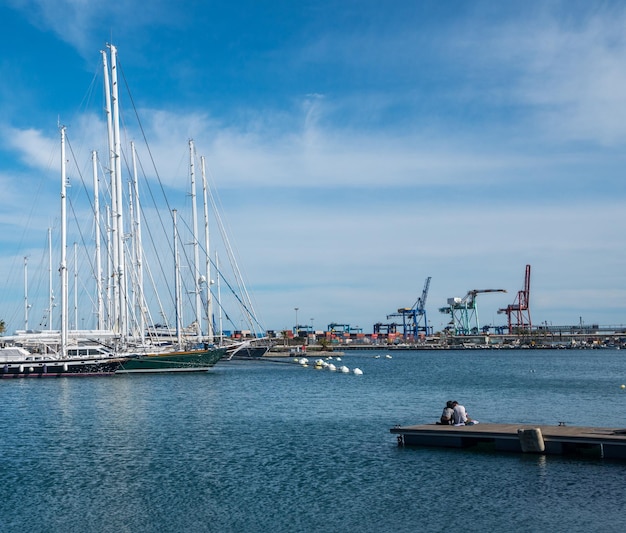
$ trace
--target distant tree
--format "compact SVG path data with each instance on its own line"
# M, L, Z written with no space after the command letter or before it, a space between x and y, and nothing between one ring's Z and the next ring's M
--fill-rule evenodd
M6 325L4 320L0 319L0 335L4 334L4 333L6 330Z
M329 340L324 337L323 337L318 340L318 344L321 345L323 351L332 351L332 345L331 347Z

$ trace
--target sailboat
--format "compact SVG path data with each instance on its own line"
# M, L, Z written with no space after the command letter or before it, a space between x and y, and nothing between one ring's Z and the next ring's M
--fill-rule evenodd
M89 330L77 328L77 302L74 307L74 329L69 328L66 205L67 177L65 147L65 127L61 128L62 190L61 288L62 302L60 330L39 331L25 330L13 336L0 339L7 346L0 348L0 365L3 375L17 376L70 374L188 372L206 371L225 355L227 348L214 342L214 335L211 326L206 334L201 331L202 311L200 284L205 277L201 276L196 235L194 271L195 279L196 319L191 327L183 327L179 255L176 244L180 238L176 225L176 209L171 210L174 232L175 291L176 327L156 324L151 316L144 289L140 207L137 180L136 154L133 142L131 146L133 167L127 200L131 211L129 228L124 223L125 215L121 163L122 159L117 71L117 48L109 44L109 53L102 51L105 92L105 105L109 158L106 166L110 176L109 194L110 204L106 206L106 254L101 254L101 221L96 156L96 151L92 152L94 181L92 206L96 228L95 258L91 267L96 279L96 328ZM211 325L211 306L203 308L206 322ZM156 259L166 259L165 249L156 249ZM157 295L160 313L165 320L166 314ZM51 295L49 307L50 324L53 304ZM133 250L127 251L130 242ZM107 272L102 272L102 262ZM75 285L75 300L78 289Z
M177 209L171 209L173 228L173 251L175 267L175 304L176 322L174 334L168 328L159 332L155 326L149 333L146 323L149 318L144 300L141 224L135 146L131 142L132 170L132 185L129 192L129 201L131 212L132 258L130 262L134 268L132 279L133 284L134 306L127 305L128 292L124 272L127 265L125 249L125 230L123 222L122 178L121 165L122 158L119 119L119 102L117 72L117 48L113 45L109 45L111 67L109 71L106 51L102 51L109 144L113 224L111 253L113 262L111 270L113 279L110 325L120 333L113 353L123 358L117 373L197 372L207 370L224 356L226 348L215 345L211 335L204 336L201 332L199 255L197 241L197 227L194 196L194 264L196 304L196 319L192 331L184 331L182 324L180 268L178 246ZM102 345L101 350L106 353L106 348ZM130 317L135 317L132 326Z
M11 339L4 337L3 343L12 340L16 344L0 347L0 377L5 378L79 376L92 376L113 375L121 366L124 359L113 353L85 348L71 352L68 349L68 279L66 249L67 228L65 223L66 209L66 183L65 128L61 127L61 211L62 215L61 240L61 261L59 270L61 275L61 323L60 338L55 335L46 335L28 334ZM31 347L30 351L25 346Z
M88 221L77 222L78 228L93 224L94 243L90 244L83 238L84 231L77 228L78 240L90 246L85 255L90 277L95 281L95 290L88 297L93 306L92 329L78 328L78 267L75 246L73 323L70 327L67 251L67 212L65 201L68 182L65 151L66 131L61 127L62 189L62 236L61 285L62 305L60 330L52 330L53 289L52 284L52 248L49 228L50 283L46 322L50 330L30 330L27 326L13 336L0 339L5 344L12 343L5 349L0 348L0 366L4 362L10 373L51 373L51 360L62 359L67 365L54 365L54 373L100 370L117 374L206 371L224 357L259 357L267 351L269 343L257 318L223 225L216 200L207 181L204 156L200 158L204 209L204 246L200 247L196 203L195 165L196 157L193 141L189 141L192 221L179 229L176 209L172 209L164 193L160 204L155 200L164 190L158 170L152 167L160 190L155 195L146 176L152 219L146 221L147 243L142 240L142 214L145 208L140 201L137 169L146 170L132 141L129 150L123 153L121 140L117 50L114 45L107 45L107 50L101 51L104 91L108 158L100 163L96 150L92 151L93 195L80 177L91 207ZM229 277L225 275L214 250L214 260L209 253L209 207L216 220L228 265L233 270ZM192 259L178 249L179 242L189 245L193 247ZM101 203L100 193L101 168L107 174ZM191 325L184 326L183 315L193 308ZM128 164L127 183L122 180L122 160ZM236 316L226 311L226 305L237 307L241 313ZM164 230L168 222L163 215L169 215L174 235ZM225 332L223 319L231 323L234 333ZM221 285L228 288L225 299L221 294ZM154 165L150 148L146 145L150 163ZM170 300L162 302L163 289ZM169 317L173 306L175 314L173 322ZM181 254L186 256L185 264L181 264ZM74 159L76 170L81 166ZM70 211L76 216L74 204ZM138 131L145 131L140 123ZM87 285L81 277L81 286Z

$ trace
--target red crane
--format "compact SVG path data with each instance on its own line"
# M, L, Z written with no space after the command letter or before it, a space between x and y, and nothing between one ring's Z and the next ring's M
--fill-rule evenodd
M506 313L508 318L508 334L519 333L526 331L530 332L532 328L529 304L530 292L530 283L531 265L526 265L524 284L524 288L518 292L513 304L508 305L505 309L498 309L498 313Z

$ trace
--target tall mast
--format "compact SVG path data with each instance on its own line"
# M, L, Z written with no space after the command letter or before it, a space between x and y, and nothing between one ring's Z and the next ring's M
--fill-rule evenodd
M115 274L117 283L118 301L115 308L119 310L118 322L121 335L125 337L127 333L126 298L124 270L123 219L122 184L121 173L121 145L119 119L119 106L117 64L117 50L114 45L110 45L111 57L111 89L113 120L113 139L114 143L116 211L113 212L113 224L116 234L114 247L118 250L115 258Z
M220 345L223 344L223 321L221 299L221 289L219 263L218 254L216 250L215 255L215 261L217 281L217 292L218 304L219 322L218 322L220 341Z
M195 165L194 148L193 140L189 140L190 160L191 188L192 221L194 261L194 273L195 310L196 332L200 340L202 334L201 325L201 314L202 306L201 302L200 285L201 277L199 263L198 227L196 197Z
M52 257L52 229L48 227L48 254L49 294L49 319L48 329L52 331L53 318L54 296L53 290Z
M205 267L206 277L206 306L207 334L209 343L213 341L214 333L212 318L211 273L210 248L210 234L209 227L208 204L208 190L205 165L205 159L203 155L201 158L201 169L203 189L204 219L205 255L206 261Z
M28 332L29 324L29 314L28 293L28 279L27 270L28 258L26 255L24 258L24 329Z
M60 353L61 357L65 357L67 353L67 332L68 326L67 322L68 316L68 279L66 249L67 242L66 211L66 165L65 142L65 128L63 125L61 128L61 260L60 264L61 288L61 342Z
M135 212L133 220L134 229L133 233L135 254L134 255L137 281L136 282L136 300L135 304L139 322L139 334L142 341L145 336L145 320L143 310L143 267L142 248L141 225L141 218L137 167L135 143L131 142L132 163L133 175L133 193L135 204Z
M78 269L77 244L75 241L73 245L74 255L74 301L74 330L78 330Z
M105 50L101 51L103 62L104 85L105 99L105 110L107 121L107 128L109 155L108 169L110 181L111 199L111 207L107 206L107 245L108 253L107 292L109 312L108 314L109 328L115 330L118 328L119 311L118 306L119 302L118 291L119 286L115 276L115 271L118 254L115 222L111 223L110 219L117 211L117 190L115 153L115 143L114 139L111 97L111 86L109 78L109 70L108 65L107 54Z
M92 165L93 177L94 199L95 244L96 290L96 298L97 304L96 315L96 328L100 330L104 329L103 318L104 318L103 307L102 265L101 260L101 246L100 223L99 190L99 182L97 168L97 152L92 150Z
M177 209L172 209L173 221L173 236L175 268L175 310L176 332L177 341L179 349L182 345L182 330L181 293L180 270L179 261L177 227Z
M106 236L106 248L107 252L106 255L107 259L106 264L107 268L106 277L107 282L106 289L107 329L113 329L113 316L112 279L113 275L112 250L111 214L111 208L108 204L106 207L106 225L107 229Z

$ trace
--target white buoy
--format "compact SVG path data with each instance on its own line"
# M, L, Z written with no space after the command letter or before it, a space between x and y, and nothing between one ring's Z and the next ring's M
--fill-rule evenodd
M342 358L338 357L337 356L336 361L341 361L341 359Z
M374 357L375 359L379 359L380 357L380 355L375 355Z
M327 368L328 368L328 370L332 372L336 371L336 367L333 363L329 364Z
M361 369L357 368L356 367L353 371L354 375L363 375L363 373Z
M348 367L346 366L341 366L339 369L340 372L345 373L349 373L350 371Z
M388 359L392 359L392 356L388 354L384 356L386 357L384 358Z

